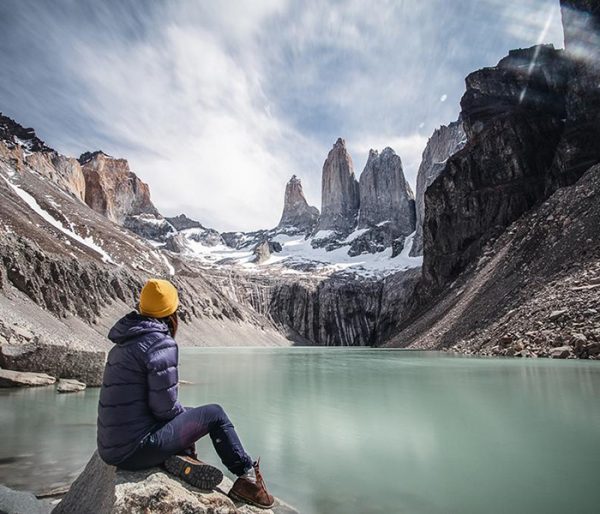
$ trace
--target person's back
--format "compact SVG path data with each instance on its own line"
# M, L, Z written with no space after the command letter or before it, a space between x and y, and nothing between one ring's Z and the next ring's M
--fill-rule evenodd
M169 420L183 410L177 402L177 347L174 341L169 335L167 325L159 320L142 316L135 311L120 319L110 331L108 337L115 345L109 352L99 399L97 440L99 454L104 461L116 466L134 452L141 439L161 426L161 419ZM170 393L162 400L152 403L152 392L149 388L148 379L149 367L158 372L161 383L155 385L161 389L170 388Z

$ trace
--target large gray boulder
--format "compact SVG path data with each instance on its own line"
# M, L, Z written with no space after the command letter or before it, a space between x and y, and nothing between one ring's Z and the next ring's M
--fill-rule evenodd
M68 493L53 511L53 514L184 514L192 513L197 514L259 514L298 514L295 509L278 500L272 509L264 510L231 500L227 495L232 483L229 479L225 478L214 491L202 491L182 482L158 468L135 472L123 471L106 465L95 452L84 470L71 487Z
M355 177L352 160L346 148L344 139L339 138L334 145L323 166L322 179L322 205L321 214L318 225L318 230L334 230L344 232L350 232L356 225L360 201L359 186Z
M448 158L463 148L466 143L466 136L461 119L458 120L447 125L443 125L435 131L428 141L422 156L422 160L418 171L416 189L416 231L410 255L415 257L423 254L423 225L425 205L425 191L444 169Z
M284 201L284 206L281 218L277 228L283 230L311 231L317 222L319 217L319 210L315 207L309 205L305 197L300 179L293 175L286 186Z

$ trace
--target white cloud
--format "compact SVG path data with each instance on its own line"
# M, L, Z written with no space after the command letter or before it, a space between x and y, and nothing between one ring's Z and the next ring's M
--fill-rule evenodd
M105 49L89 46L79 46L79 58L71 63L75 69L83 69L86 63L94 62L82 78L88 93L83 106L100 127L118 141L134 171L151 184L153 198L161 210L173 214L185 209L195 215L204 215L201 221L215 225L220 229L253 229L275 225L280 212L285 182L295 169L292 150L297 146L313 152L315 145L285 123L271 116L268 102L262 94L260 69L241 66L212 33L193 27L167 25L163 33L151 41L129 46L118 45Z

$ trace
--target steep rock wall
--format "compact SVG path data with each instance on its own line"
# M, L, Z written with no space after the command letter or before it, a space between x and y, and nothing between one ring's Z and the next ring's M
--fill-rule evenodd
M358 228L371 228L383 223L389 224L390 228L399 235L407 236L415 230L415 207L414 194L404 176L401 159L391 148L387 147L380 153L374 150L370 150L368 159L359 181L360 201L360 212L358 224Z
M358 183L355 177L352 160L346 148L344 139L339 138L334 145L323 166L322 181L322 207L318 225L318 230L334 230L344 232L350 232L356 224L360 200Z
M412 256L418 256L423 254L423 228L425 204L424 196L427 189L444 169L448 158L463 148L466 143L466 136L461 118L447 126L443 125L435 131L428 141L422 156L422 160L418 170L416 188L416 231L410 254Z
M159 216L158 211L152 203L150 197L149 187L130 171L128 162L124 159L115 159L101 152L83 154L79 159L85 178L86 183L85 202L95 211L116 223L123 224L128 216L144 214Z

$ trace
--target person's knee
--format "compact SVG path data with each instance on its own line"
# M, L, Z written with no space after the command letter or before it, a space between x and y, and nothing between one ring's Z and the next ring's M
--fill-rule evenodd
M229 422L229 419L225 411L220 404L211 404L206 406L210 413L210 417L214 422L219 423Z

